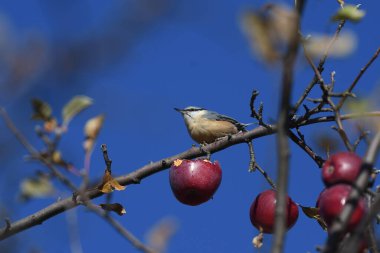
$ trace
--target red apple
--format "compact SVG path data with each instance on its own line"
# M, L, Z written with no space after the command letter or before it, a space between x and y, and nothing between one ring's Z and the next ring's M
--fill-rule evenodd
M258 229L265 233L274 233L275 216L276 196L276 192L273 190L268 190L259 194L256 198L252 204L250 208L250 219L252 224ZM286 210L287 214L287 229L289 229L296 223L299 214L298 210L298 206L293 202L291 198L287 197L287 206Z
M341 152L333 155L325 162L322 168L322 178L326 186L330 186L334 184L343 183L352 184L358 176L360 172L362 161L361 157L352 152Z
M171 188L176 198L182 203L193 206L198 205L207 201L212 197L221 183L222 173L219 163L216 160L214 163L207 160L175 160L169 171L169 177Z
M332 224L335 218L339 216L347 200L352 188L350 185L344 184L337 184L323 190L319 196L317 202L317 206L319 209L319 215L323 218L326 223L328 227ZM348 224L347 231L351 231L357 226L361 219L366 213L366 201L362 196L359 201L354 211Z

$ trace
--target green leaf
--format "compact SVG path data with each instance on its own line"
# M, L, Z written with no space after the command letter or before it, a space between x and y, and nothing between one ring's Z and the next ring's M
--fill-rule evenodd
M308 207L300 205L299 205L306 216L313 219L317 220L317 221L322 228L322 229L326 231L327 229L327 225L320 215L319 214L319 208L313 207Z
M33 112L32 119L35 120L40 120L47 121L51 118L52 112L52 110L49 104L39 99L32 99L31 103L32 103Z
M358 6L352 5L345 5L343 8L339 9L332 19L335 21L344 20L349 20L353 22L359 22L365 15L365 11L363 10L359 10L359 4Z
M72 118L88 107L93 104L92 99L86 96L85 96L79 95L81 96L76 96L71 99L64 107L62 111L63 123L64 125L68 125Z

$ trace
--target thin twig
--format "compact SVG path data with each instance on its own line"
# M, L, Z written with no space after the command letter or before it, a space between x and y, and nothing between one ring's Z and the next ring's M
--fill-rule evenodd
M370 131L361 131L359 136L355 142L354 141L353 147L353 149L355 152L357 148L361 141L367 137L369 135Z
M112 167L111 169L112 164L112 160L109 158L108 154L108 150L106 144L102 144L101 147L101 148L103 155L104 161L106 165L106 169L111 175L112 171ZM112 199L112 192L107 194L106 195L106 205L109 205L111 203ZM110 210L105 210L105 215L109 215Z
M257 165L254 152L252 141L248 141L247 143L249 148L249 158L250 156L249 167L248 172L254 172L256 169L256 165Z
M90 210L96 214L101 217L111 225L116 231L130 242L134 247L142 252L147 253L157 253L157 252L147 246L143 243L115 219L110 216L104 211L99 207L90 203L86 203L85 206Z
M321 168L324 162L324 159L323 159L312 150L311 147L308 146L305 141L297 137L293 132L289 130L289 135L290 139L302 149L315 161L319 168Z
M380 111L372 111L374 112L355 113L342 115L340 116L341 120L353 119L360 118L369 117L373 117L380 116ZM302 120L302 121L296 123L296 125L301 126L317 123L322 121L323 122L335 121L335 116L323 116L321 117L311 118L306 120ZM292 125L292 128L296 127Z
M72 181L59 171L59 169L49 160L41 156L38 156L38 160L42 163L48 168L49 168L53 175L62 183L72 191L75 192L78 190L76 186L72 183Z
M342 29L345 24L346 20L341 20L343 21L340 21L336 30L333 37L326 48L326 49L322 58L319 63L318 68L320 72L323 72L323 67L331 49L336 40L337 40L340 33Z
M250 162L249 165L249 172L253 172L256 169L261 173L273 189L276 190L276 186L274 182L269 176L265 170L256 162L255 156L253 148L253 145L251 141L248 141L247 143L249 147Z
M262 174L267 181L270 185L272 188L272 189L276 190L277 189L275 184L273 180L269 177L268 173L258 164L256 164L256 167L259 172L262 173Z
M346 147L349 151L353 151L353 147L349 140L347 135L345 131L344 130L340 114L339 108L336 107L331 98L331 93L327 86L326 86L319 70L314 64L305 49L305 56L313 70L323 92L322 99L323 97L323 102L327 102L330 106L334 113L337 126L337 130Z
M38 152L29 142L19 130L18 130L13 122L8 115L6 111L3 107L0 107L0 114L8 128L18 140L28 151L31 155L34 155L39 154Z
M351 93L354 88L365 72L371 65L376 59L380 53L380 47L379 47L371 58L366 64L360 71L358 75L356 77L353 82L350 86L346 91L347 93ZM343 105L346 99L346 97L342 97L338 104L337 103L337 108L340 109Z
M106 144L102 144L101 147L101 151L102 149L103 156L106 166L107 171L111 173L112 172L111 168L112 162L113 161L109 159L108 152Z
M60 172L58 168L49 160L43 157L37 150L34 146L30 144L28 140L25 137L18 129L8 115L4 108L0 107L0 114L3 118L8 128L13 134L20 143L25 147L32 157L38 160L44 164L47 168L49 168L53 175L61 182L68 187L71 191L76 191L76 187L65 175Z
M255 89L252 93L250 101L250 106L251 114L250 116L258 120L259 125L266 127L268 126L263 120L263 104L261 101L259 108L257 112L254 105L256 99L259 94L260 93L256 90Z
M344 130L342 121L341 116L339 111L334 104L331 99L328 99L329 103L333 110L334 111L335 119L337 126L337 130L343 141L348 151L353 151L354 149L353 145L351 144L347 135L345 131Z
M318 65L318 69L321 74L323 71L323 67L330 51L333 45L337 39L345 23L345 20L342 20L338 25L338 26L333 37L326 48L326 49L323 56L320 60ZM314 79L312 79L303 93L296 103L293 109L293 113L296 113L298 109L314 87L318 80L317 76L315 74L313 78Z

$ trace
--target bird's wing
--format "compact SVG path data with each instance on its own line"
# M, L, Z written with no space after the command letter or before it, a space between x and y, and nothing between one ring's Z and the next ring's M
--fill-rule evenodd
M233 124L241 131L245 131L245 127L250 124L245 124L241 123L234 119L228 116L219 114L219 113L213 111L209 111L208 113L208 117L213 120L222 121L227 121Z

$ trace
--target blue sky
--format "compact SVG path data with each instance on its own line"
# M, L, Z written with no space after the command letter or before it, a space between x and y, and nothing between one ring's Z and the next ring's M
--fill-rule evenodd
M0 89L8 91L0 93L0 101L23 132L37 147L42 145L34 135L29 102L31 98L38 97L50 103L58 116L62 107L73 95L82 94L92 97L96 104L74 120L61 146L62 153L79 167L84 163L81 145L83 138L82 128L86 119L100 113L106 113L106 122L97 143L107 143L115 175L126 174L150 162L179 153L191 147L193 142L188 135L181 117L173 108L193 105L205 107L233 117L242 122L254 122L249 116L249 100L253 88L260 91L259 101L264 101L264 113L266 121L274 121L277 116L280 75L279 69L271 69L252 56L246 39L239 28L238 15L247 8L260 6L263 1L198 1L159 1L165 4L152 15L140 16L140 22L128 21L129 29L110 26L122 11L134 13L137 1L128 1L126 7L119 1L3 1L0 7L0 16L7 22L15 49L22 46L28 36L35 35L47 44L48 56L40 72L10 91L9 84L0 81ZM220 161L223 172L222 182L213 200L196 207L185 206L176 201L170 189L167 170L152 176L137 185L129 186L125 191L115 193L113 199L126 207L127 214L117 219L140 238L157 222L164 217L173 217L179 222L179 228L169 245L168 252L258 252L251 246L251 239L258 232L251 225L248 215L250 205L257 194L269 187L259 173L248 174L248 150L246 145L238 145L213 155L213 159ZM25 204L17 203L16 198L19 182L41 166L31 163L25 163L22 159L26 152L7 131L0 121L0 142L10 148L1 149L0 160L5 165L1 172L0 202L9 208L11 220L19 219L53 203L55 199L34 200ZM380 36L377 26L380 20L377 11L380 5L377 1L363 1L361 7L368 12L363 21L357 24L347 23L344 29L352 31L358 36L358 49L345 59L328 59L325 73L336 70L336 88L341 91L345 89L379 46ZM77 211L81 243L84 252L120 251L135 252L134 248L103 221L80 206ZM318 168L312 160L292 143L290 183L289 193L293 200L305 206L313 206L319 193L323 188ZM25 252L29 247L45 252L70 252L69 233L66 214L62 214L39 226L22 233L15 239L21 243L17 252ZM54 56L59 55L62 45L84 43L82 50L88 49L87 43L100 34L106 34L114 29L118 32L115 44L100 41L101 45L98 51L90 51L88 67L81 68L68 66L68 72L54 72ZM298 222L287 234L285 252L316 252L315 247L324 243L326 236L317 223L300 213ZM307 2L302 24L303 33L318 32L332 34L337 26L329 20L339 5L335 1L319 0ZM254 140L257 161L274 179L276 170L276 145L274 135ZM357 94L363 98L373 94L379 83L379 63L375 62L358 84ZM301 56L295 74L293 100L297 99L314 75ZM310 144L323 131L335 134L328 123L302 128ZM104 168L101 152L97 149L93 152L91 176L96 179L101 176ZM266 236L263 252L269 252L271 236ZM111 59L104 56L112 47L119 49ZM362 145L358 154L364 154ZM100 199L94 203L103 203Z

